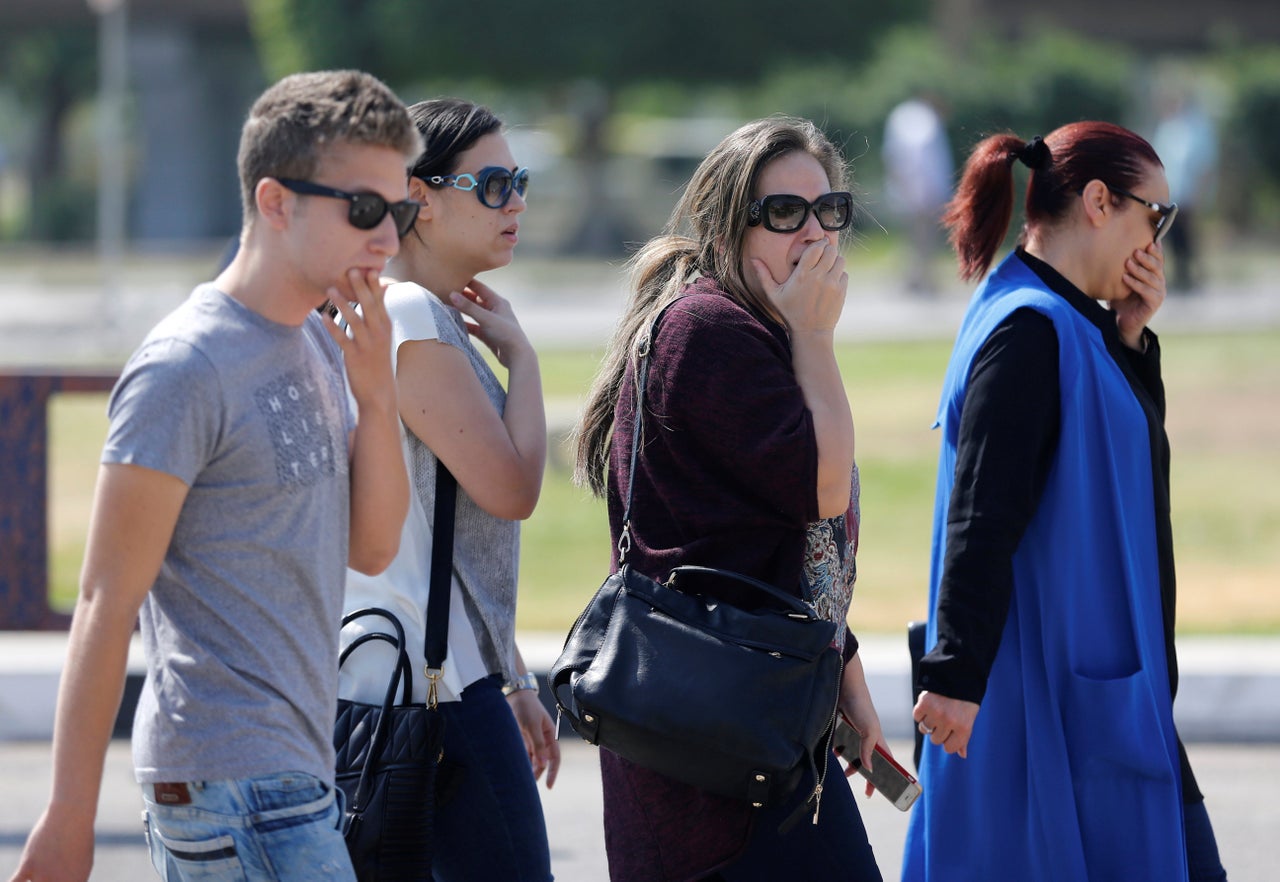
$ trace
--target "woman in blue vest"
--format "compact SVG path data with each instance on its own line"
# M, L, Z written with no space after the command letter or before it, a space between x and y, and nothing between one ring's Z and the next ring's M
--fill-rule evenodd
M944 383L937 425L942 433L935 513L928 646L917 685L922 691L913 716L926 739L919 772L925 791L910 822L903 880L1015 879L1021 882L1224 879L1214 836L1171 714L1177 679L1174 633L1175 584L1169 506L1169 455L1158 339L1147 325L1166 297L1161 240L1177 217L1160 160L1145 139L1110 123L1080 121L1028 142L1010 134L989 137L975 148L944 218L966 280L985 274L1008 228L1014 201L1013 162L1030 167L1020 245L979 285L962 324Z

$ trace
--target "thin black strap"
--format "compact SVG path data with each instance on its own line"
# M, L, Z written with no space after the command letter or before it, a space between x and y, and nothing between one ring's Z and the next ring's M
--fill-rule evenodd
M428 681L428 705L435 707L437 700L436 688L443 672L443 667L447 654L448 623L452 588L452 570L457 482L443 462L437 459L437 465L431 564L425 640L426 674Z
M649 357L653 341L656 337L658 325L665 313L681 298L677 297L668 303L658 312L642 336L637 339L636 350L637 363L635 373L636 397L626 494L621 535L618 541L619 565L624 563L631 544L630 517L634 485L635 470L642 430L644 400L649 368Z
M637 348L637 363L635 373L636 396L626 495L622 528L618 542L619 564L624 563L631 544L630 530L631 526L630 519L634 485L635 469L642 429L642 417L649 364L648 356L653 333L656 328L656 322L650 326L647 334L639 342Z

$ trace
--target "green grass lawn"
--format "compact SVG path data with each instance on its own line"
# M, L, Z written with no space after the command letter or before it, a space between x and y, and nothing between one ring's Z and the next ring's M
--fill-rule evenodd
M1180 630L1187 632L1280 632L1280 450L1280 413L1276 408L1280 379L1280 331L1226 336L1171 336L1163 338L1170 435L1173 448L1173 513L1179 577ZM898 632L907 620L924 615L937 439L931 428L950 342L857 344L842 346L838 354L854 411L863 484L860 577L852 614L855 629ZM539 508L524 527L519 627L565 631L605 576L610 558L604 506L569 481L569 452L558 448L593 374L600 351L548 351L541 357L550 423L556 439ZM68 608L74 599L98 456L105 431L105 396L61 396L51 409L51 591L57 605Z

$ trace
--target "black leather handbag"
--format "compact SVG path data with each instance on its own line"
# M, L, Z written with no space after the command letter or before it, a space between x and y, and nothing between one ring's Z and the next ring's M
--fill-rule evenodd
M637 764L707 791L747 800L757 807L773 804L793 791L807 769L813 769L818 785L808 802L816 802L824 776L842 669L842 657L833 646L836 624L822 619L802 600L763 582L730 571L688 566L675 568L664 585L636 571L625 562L630 542L630 511L648 368L648 347L662 314L658 315L638 349L636 413L618 571L607 578L569 632L564 649L550 671L549 682L560 712L583 738Z
M385 641L396 647L397 655L382 704L367 704L339 698L334 731L336 782L346 799L342 830L359 882L431 882L437 770L442 756L444 722L437 705L436 690L447 652L447 624L449 612L456 481L442 463L438 463L431 571L425 646L428 698L424 704L411 704L413 676L401 623L391 612L377 608L360 609L343 617L342 625L369 615L389 620L395 635L371 630L352 641L340 654L340 666L356 648L373 641Z

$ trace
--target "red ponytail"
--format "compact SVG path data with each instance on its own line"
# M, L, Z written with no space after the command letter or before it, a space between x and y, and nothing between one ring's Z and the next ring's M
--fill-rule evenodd
M1134 190L1152 167L1162 167L1159 158L1147 141L1127 129L1107 122L1085 121L1064 125L1044 138L1025 141L1009 133L987 137L976 146L966 164L955 195L944 211L943 222L950 232L950 240L959 261L961 278L972 281L986 272L1009 227L1013 205L1013 161L1017 158L1032 169L1025 200L1026 225L1032 227L1064 218L1076 198L1090 180L1102 180L1110 189Z
M1011 219L1014 197L1014 183L1011 165L1013 155L1026 144L1013 134L1000 134L986 138L976 146L967 161L955 194L946 207L942 219L944 225L949 231L949 239L959 261L961 278L967 281L975 279L985 273L1006 233Z

